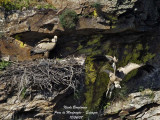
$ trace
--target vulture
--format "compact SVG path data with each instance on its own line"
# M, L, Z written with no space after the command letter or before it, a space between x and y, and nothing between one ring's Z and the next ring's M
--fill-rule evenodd
M55 46L57 41L57 36L53 36L55 37L51 39L47 38L44 39L37 43L37 45L35 45L35 46L30 52L31 55L37 54L44 53L48 54L50 50L51 51Z
M140 64L132 63L128 63L127 65L123 67L119 67L114 74L113 72L112 72L108 70L104 70L104 72L108 73L109 75L110 80L108 84L106 95L107 97L109 90L110 92L109 98L110 97L111 97L112 90L113 90L115 86L115 88L121 88L120 83L124 78L125 76L126 75L133 70L136 69L140 68L146 70L148 72L149 72L153 71L154 67L150 65L146 64ZM113 84L114 86L113 88Z

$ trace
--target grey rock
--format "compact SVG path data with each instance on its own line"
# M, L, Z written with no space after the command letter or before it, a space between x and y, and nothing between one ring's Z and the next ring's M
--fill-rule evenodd
M133 118L133 117L139 120L142 119L149 118L150 120L153 119L158 120L160 111L159 109L160 101L160 91L153 91L149 89L145 89L144 91L135 93L131 93L128 98L124 101L120 101L112 103L111 106L110 106L105 110L104 115L111 115L109 116L119 113L119 117L123 115L123 116L127 116L127 118ZM145 111L139 111L141 108L145 108L146 105L146 109L143 110ZM131 115L129 114L133 112L135 112L133 111L138 111ZM151 105L149 109L148 110L147 105ZM152 104L156 105L152 107Z

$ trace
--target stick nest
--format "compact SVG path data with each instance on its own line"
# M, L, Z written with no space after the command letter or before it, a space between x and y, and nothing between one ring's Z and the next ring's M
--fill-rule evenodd
M7 84L17 91L18 91L19 96L25 90L23 89L30 91L30 92L34 90L39 91L45 91L45 93L53 93L55 90L58 94L62 94L64 93L70 88L76 90L81 83L81 85L83 84L84 76L84 65L80 65L73 56L73 58L60 60L54 59L56 60L48 59L44 59L33 61L14 63L7 68L3 74L0 74L0 84L5 83Z

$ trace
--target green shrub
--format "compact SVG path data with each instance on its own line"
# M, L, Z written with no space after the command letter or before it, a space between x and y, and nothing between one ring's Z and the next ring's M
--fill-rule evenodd
M0 64L0 70L4 70L8 65L9 67L10 62L6 61L1 61Z
M67 9L67 10L64 11L60 16L60 22L63 28L66 29L72 29L76 27L76 24L78 20L78 17L75 11Z
M14 3L10 0L1 0L0 2L0 6L4 7L7 11L11 10L15 8Z
M3 0L0 2L0 6L4 7L6 11L15 10L20 10L24 7L28 8L30 4L29 0Z

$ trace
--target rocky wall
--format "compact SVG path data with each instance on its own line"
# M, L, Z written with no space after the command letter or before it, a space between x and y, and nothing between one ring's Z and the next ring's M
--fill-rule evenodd
M84 0L74 1L70 0L66 1L65 0L59 1L55 0L49 1L58 9L56 10L37 10L37 9L21 11L13 11L7 14L1 8L0 15L3 19L4 37L1 37L0 42L0 51L2 55L11 55L11 60L18 61L31 60L44 57L41 55L30 56L30 49L39 41L44 38L51 38L56 34L58 37L58 41L55 48L50 53L50 58L65 58L66 56L84 54L87 56L86 63L86 71L85 86L86 88L84 94L85 100L81 100L81 105L87 106L91 110L95 110L104 109L104 113L100 119L104 119L108 118L115 119L113 118L122 119L124 118L129 119L136 111L142 111L143 106L149 114L152 109L159 110L159 103L149 102L149 105L154 106L148 108L146 103L137 108L136 106L134 110L128 111L122 109L123 105L122 104L121 99L127 99L124 97L133 92L138 92L147 89L152 89L155 93L154 98L159 91L159 62L160 40L159 36L160 30L159 22L160 8L160 2L157 0L116 0L106 1ZM91 58L93 55L106 54L114 56L115 55L119 60L117 67L123 66L130 62L141 63L147 63L153 65L156 70L152 73L147 73L143 71L138 71L136 70L127 75L122 82L122 89L114 90L113 98L118 98L115 100L120 100L120 107L117 106L118 111L107 112L110 108L114 108L117 102L111 104L108 100L103 98L106 91L109 78L107 74L100 71L103 69L111 69L107 63L94 63ZM61 13L57 12L65 7L75 10L78 16L78 21L75 28L67 30L63 28L59 19ZM137 98L136 97L132 97L133 101ZM150 101L150 97L146 99ZM132 104L127 102L124 104ZM157 112L156 111L157 117L159 117ZM138 116L137 114L134 119ZM143 116L142 118L147 118ZM141 99L143 99L143 95ZM140 114L144 112L140 112Z

